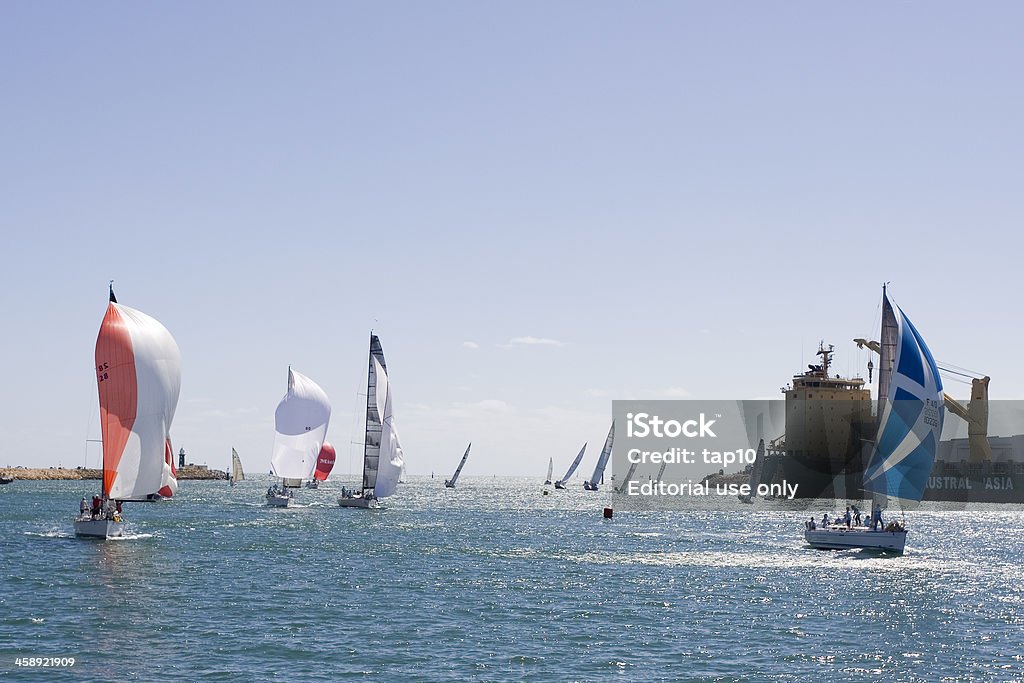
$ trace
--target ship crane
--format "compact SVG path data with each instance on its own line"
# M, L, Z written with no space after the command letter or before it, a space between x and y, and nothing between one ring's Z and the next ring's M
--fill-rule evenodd
M991 377L985 376L981 378L973 378L970 402L966 407L954 399L949 394L943 393L944 405L953 413L968 423L968 434L970 454L970 462L991 462L992 456L987 434L988 428L988 387ZM881 347L879 342L858 338L853 340L861 350L866 348L880 355Z

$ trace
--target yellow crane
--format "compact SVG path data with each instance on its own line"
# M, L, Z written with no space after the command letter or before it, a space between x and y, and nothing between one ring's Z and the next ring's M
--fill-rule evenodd
M943 394L944 404L948 409L968 423L968 433L970 456L970 462L990 462L992 457L987 435L988 427L988 387L991 377L973 378L970 402L966 407L947 394ZM853 340L859 348L866 348L880 355L880 342L857 338Z

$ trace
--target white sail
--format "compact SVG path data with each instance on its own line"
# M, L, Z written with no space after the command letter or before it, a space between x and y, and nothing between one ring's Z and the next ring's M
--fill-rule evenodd
M392 394L386 372L381 364L374 358L375 368L377 375L377 397L379 402L383 398L383 410L381 414L381 437L377 467L377 474L374 489L374 496L378 498L388 497L394 493L400 480L404 466L404 455L400 444L392 410Z
M117 303L112 294L97 340L95 352L104 458L103 492L106 497L122 500L141 500L177 482L164 476L170 450L169 430L173 419L180 390L180 351L172 336L160 322L142 312Z
M454 488L470 453L471 444L470 442L451 479L450 480L446 480L445 485L449 487Z
M382 425L380 412L386 392L386 364L378 336L371 334L368 367L367 394L367 403L365 417L363 472L362 483L363 492L375 489L377 475L382 432ZM385 382L385 393L378 395L378 382ZM381 368L383 372L377 372L377 367Z
M614 440L614 422L613 422L608 433L604 446L601 452L593 473L589 481L591 491L596 489L603 479L604 472L611 454Z
M583 458L586 449L587 443L585 442L564 476L556 483L560 484L564 484L568 482L575 472Z
M289 368L288 391L278 406L275 415L276 434L271 462L272 471L276 476L286 479L307 480L312 474L327 431L331 410L327 395L314 381Z
M553 457L549 457L549 465L545 482L545 484L550 484L553 473Z
M232 481L243 481L245 478L240 458L235 449L232 447Z

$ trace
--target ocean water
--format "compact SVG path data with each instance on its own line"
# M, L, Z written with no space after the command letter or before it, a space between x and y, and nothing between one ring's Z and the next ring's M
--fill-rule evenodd
M109 542L74 539L71 521L81 495L92 494L96 482L19 482L0 488L0 513L7 529L0 542L0 677L14 680L345 681L686 681L690 680L861 681L1017 680L1024 676L1024 512L994 506L977 513L925 508L911 513L908 552L902 556L810 550L801 539L804 513L760 505L722 512L618 512L612 521L600 516L609 494L584 492L580 485L543 497L538 480L465 478L457 490L443 489L443 479L412 478L382 512L340 509L333 504L344 481L296 494L305 507L282 510L262 507L267 478L230 487L224 482L182 482L175 501L127 506L130 537ZM74 667L41 669L15 666L17 657L75 657Z

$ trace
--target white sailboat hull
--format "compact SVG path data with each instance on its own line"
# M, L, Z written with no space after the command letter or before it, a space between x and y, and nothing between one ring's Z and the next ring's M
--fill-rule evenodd
M294 505L294 500L291 496L283 495L274 495L268 494L266 496L267 506L272 507L290 507Z
M805 530L805 540L813 547L819 549L849 549L858 548L877 549L899 553L903 553L907 534L906 530L892 531L873 531L863 528L854 528L850 529L843 527Z
M109 538L124 536L125 523L101 519L97 520L91 519L75 519L74 524L75 532L76 536L84 537L103 538Z
M370 509L374 509L379 508L379 501L375 498L353 497L342 497L338 499L339 507L347 508Z

